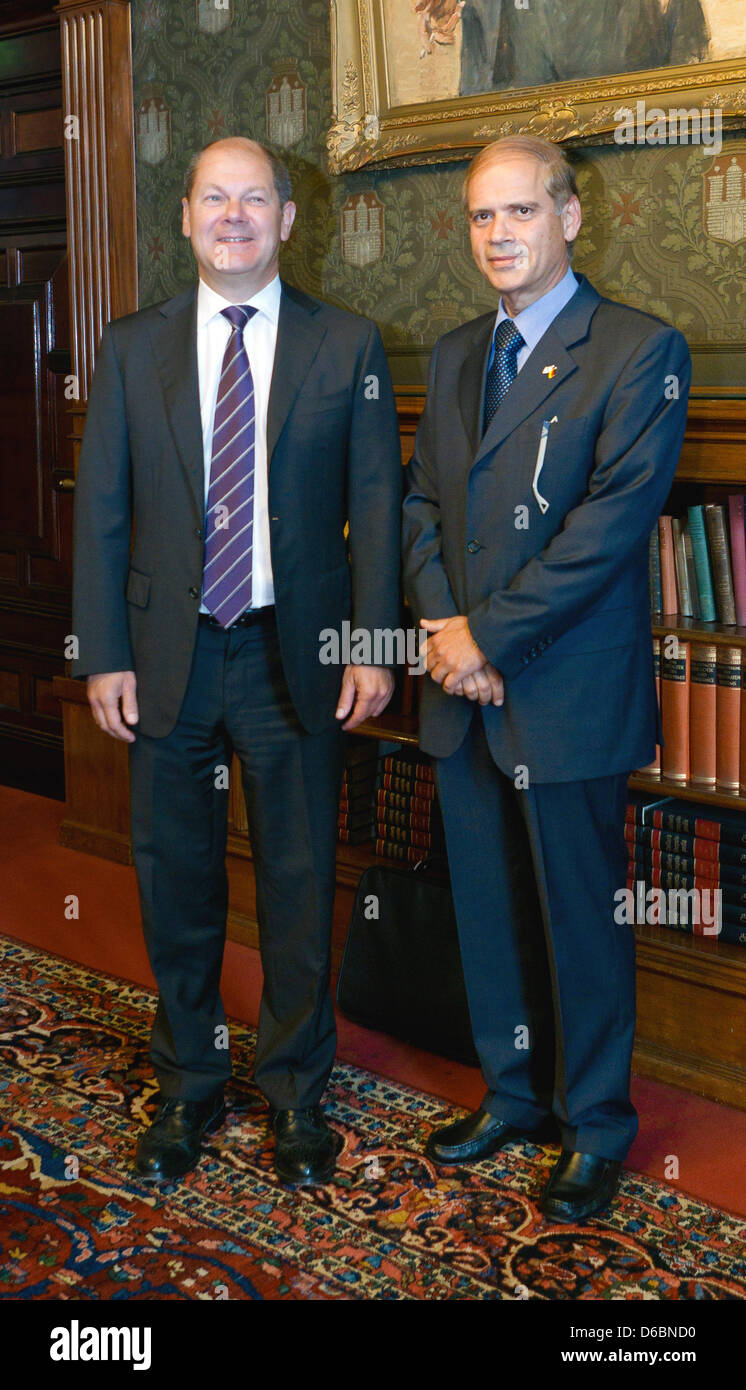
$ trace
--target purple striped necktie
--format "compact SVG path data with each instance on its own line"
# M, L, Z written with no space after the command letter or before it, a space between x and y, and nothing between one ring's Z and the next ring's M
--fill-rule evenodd
M214 416L210 476L205 519L205 555L203 585L203 603L225 629L251 605L255 450L255 408L253 379L243 336L244 326L257 310L249 305L233 305L221 311L233 328L224 354Z

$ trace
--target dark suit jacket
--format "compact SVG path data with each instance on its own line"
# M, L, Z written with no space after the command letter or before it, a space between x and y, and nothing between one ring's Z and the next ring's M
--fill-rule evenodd
M73 630L80 641L74 676L133 669L137 677L141 732L164 737L175 725L186 686L196 638L203 566L204 470L198 383L195 286L172 299L109 323L104 330L90 395L75 498ZM396 627L399 622L399 536L402 469L393 389L379 333L374 323L316 300L283 282L267 425L270 537L278 631L285 675L298 716L309 732L332 726L343 668L319 663L319 633L348 619L361 628ZM343 530L348 519L350 559Z
M634 769L652 760L659 725L653 674L648 583L648 542L673 480L684 432L691 365L685 338L656 318L605 299L580 275L580 286L528 358L481 439L482 399L494 313L487 314L443 336L433 352L426 405L417 434L404 507L404 584L415 619L467 615L473 638L505 679L505 706L483 709L493 759L508 776L525 764L534 782L581 780ZM461 744L475 707L464 697L448 695L426 675L421 700L420 743L427 752L445 758ZM557 417L548 429L543 465L536 477L542 426Z

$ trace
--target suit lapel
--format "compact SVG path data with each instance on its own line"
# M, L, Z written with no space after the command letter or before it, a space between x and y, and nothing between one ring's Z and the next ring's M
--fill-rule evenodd
M578 274L579 286L574 296L557 316L535 347L502 401L482 439L477 438L470 467L474 466L495 449L530 415L547 400L562 382L577 369L577 363L568 348L587 336L591 318L601 298L584 276ZM490 328L488 323L487 341L484 347L484 359L477 415L481 412ZM473 394L473 357L468 352L462 368L462 373L470 361L471 389ZM543 370L547 367L555 367L552 376ZM484 341L481 333L475 343Z
M576 370L576 364L551 325L534 349L501 402L474 455L472 466L476 465L487 453L494 451L557 387L566 377ZM556 366L556 372L552 378L542 372L546 365Z
M186 474L199 516L204 512L204 463L197 355L197 284L192 288L161 306L160 317L151 328L152 343L161 381L165 405L180 461Z
M278 323L278 329L269 401L267 424L267 449L268 467L271 467L273 453L290 411L312 364L327 330L316 319L318 306L311 300L297 293L283 281Z
M484 394L489 349L496 313L490 313L476 321L475 332L462 364L459 377L459 404L463 422L471 445L472 457L478 449L481 437Z

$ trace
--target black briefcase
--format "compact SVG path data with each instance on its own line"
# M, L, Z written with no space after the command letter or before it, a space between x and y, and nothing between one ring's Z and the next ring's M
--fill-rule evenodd
M355 1022L444 1056L471 1065L479 1065L472 1036L450 884L419 869L408 870L376 865L364 870L359 882L337 985L337 1002L341 1012Z

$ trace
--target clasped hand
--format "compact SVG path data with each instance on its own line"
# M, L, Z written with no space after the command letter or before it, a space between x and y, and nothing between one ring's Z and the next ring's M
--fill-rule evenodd
M462 695L483 705L492 704L500 707L504 701L503 679L472 638L466 616L457 616L445 619L420 619L420 626L427 631L427 669L433 680L440 685L447 694Z

